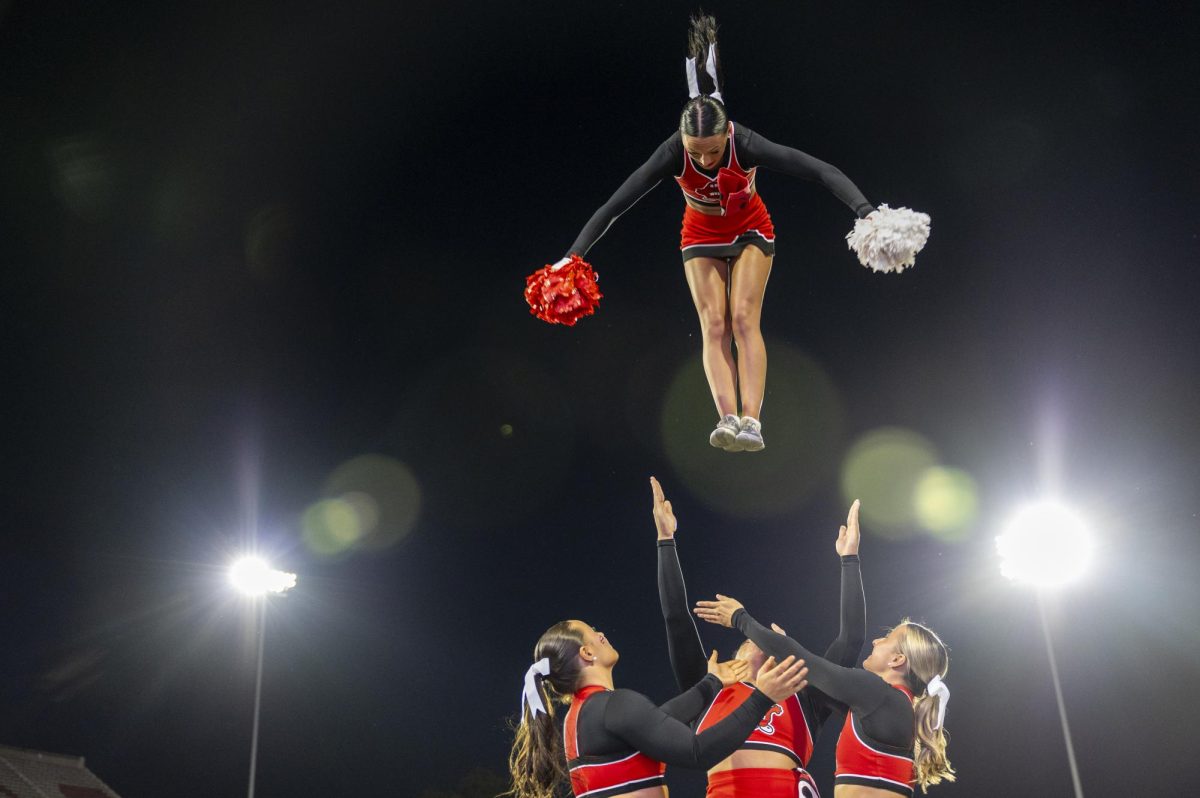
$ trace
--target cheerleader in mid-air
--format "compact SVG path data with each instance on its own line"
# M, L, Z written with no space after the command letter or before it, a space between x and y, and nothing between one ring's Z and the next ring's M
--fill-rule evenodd
M862 263L880 271L899 271L909 265L928 237L929 217L904 209L875 208L839 169L800 151L774 143L729 118L722 95L715 20L709 15L692 19L686 65L690 97L681 114L678 132L673 132L592 217L571 246L565 258L529 276L525 293L533 314L547 321L571 325L593 311L600 297L591 266L582 259L619 216L664 179L674 179L682 190L685 204L681 241L683 267L699 318L703 345L703 364L719 419L709 438L712 446L728 451L757 451L764 448L760 419L768 362L760 322L763 299L775 252L775 230L756 181L759 166L821 183L860 218L847 239ZM736 362L731 342L737 345Z

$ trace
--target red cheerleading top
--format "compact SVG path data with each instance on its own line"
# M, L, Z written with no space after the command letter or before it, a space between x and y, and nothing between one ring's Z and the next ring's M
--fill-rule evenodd
M661 181L675 179L686 196L692 201L740 213L757 193L751 194L758 166L821 184L859 216L864 217L874 209L859 189L837 168L806 153L770 141L743 125L735 125L731 120L728 132L729 142L722 166L712 175L706 175L696 167L684 148L678 131L673 132L640 167L636 169L601 207L596 210L567 252L584 257L616 220Z
M835 784L859 785L888 790L907 796L913 795L914 772L913 749L886 745L872 739L862 729L855 712L851 709L847 714L836 748ZM890 685L905 694L911 703L912 693L903 686Z
M773 751L787 755L801 768L805 767L812 755L814 743L808 720L798 696L792 695L785 700L772 706L742 745L741 749ZM753 685L744 682L722 689L700 720L697 728L698 732L709 728L739 706L753 689Z
M606 688L600 685L589 685L576 692L564 723L564 746L573 793L578 798L602 798L664 784L665 764L637 751L630 753L622 752L605 756L581 756L579 752L577 724L580 711L588 698L598 692L605 692Z
M662 785L666 765L708 770L735 751L771 706L772 700L756 688L750 691L741 705L704 732L697 733L689 726L713 700L722 687L718 677L708 674L690 689L658 707L645 696L630 690L610 690L594 684L577 691L564 723L564 747L573 790L577 798L606 798Z
M700 171L685 150L683 154L683 170L675 179L685 196L702 205L721 209L723 214L744 210L747 206L754 187L757 165L748 170L744 169L738 159L734 122L728 124L726 165L720 167L715 175L707 175Z

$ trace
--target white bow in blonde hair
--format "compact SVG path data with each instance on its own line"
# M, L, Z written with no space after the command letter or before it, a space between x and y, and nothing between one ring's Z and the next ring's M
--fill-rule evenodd
M939 698L937 720L933 727L935 730L941 728L943 723L947 705L950 698L950 691L940 675L937 675L928 682L926 690L928 696L933 697L935 696Z

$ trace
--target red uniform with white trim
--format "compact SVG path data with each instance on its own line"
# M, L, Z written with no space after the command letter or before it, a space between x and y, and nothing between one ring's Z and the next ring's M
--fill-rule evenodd
M580 711L589 697L606 689L599 685L589 685L576 692L564 722L564 746L573 793L578 798L606 798L664 784L665 764L637 751L600 756L581 756L578 751L577 724Z
M913 796L914 774L913 751L880 744L866 736L851 709L848 713L836 747L835 784L868 786L892 791L907 796ZM906 695L911 702L912 693L903 686L891 685Z
M795 798L799 796L818 798L816 784L804 769L812 755L814 743L810 724L798 696L793 695L771 707L740 749L771 751L789 756L797 765L796 769L768 768L736 768L709 774L707 795L711 798L741 798L748 795L757 798ZM698 723L697 733L715 724L739 706L753 689L752 685L743 682L722 689Z
M684 152L682 172L674 178L685 196L692 201L721 211L721 215L702 213L689 205L685 206L681 236L681 251L695 247L730 246L742 240L759 240L765 243L773 255L774 227L766 207L757 191L753 191L757 168L744 169L738 160L734 124L730 121L727 135L728 165L720 168L716 176L710 177L699 171L688 154ZM705 254L701 249L696 255Z

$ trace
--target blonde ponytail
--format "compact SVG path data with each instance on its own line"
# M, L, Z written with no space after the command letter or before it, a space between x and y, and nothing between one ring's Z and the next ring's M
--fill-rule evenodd
M951 782L955 781L955 773L947 757L948 736L943 726L938 724L941 697L927 693L928 684L935 676L944 677L948 668L948 648L933 631L924 626L905 619L901 623L903 630L899 647L909 664L908 683L914 694L914 779L924 792L943 781Z

